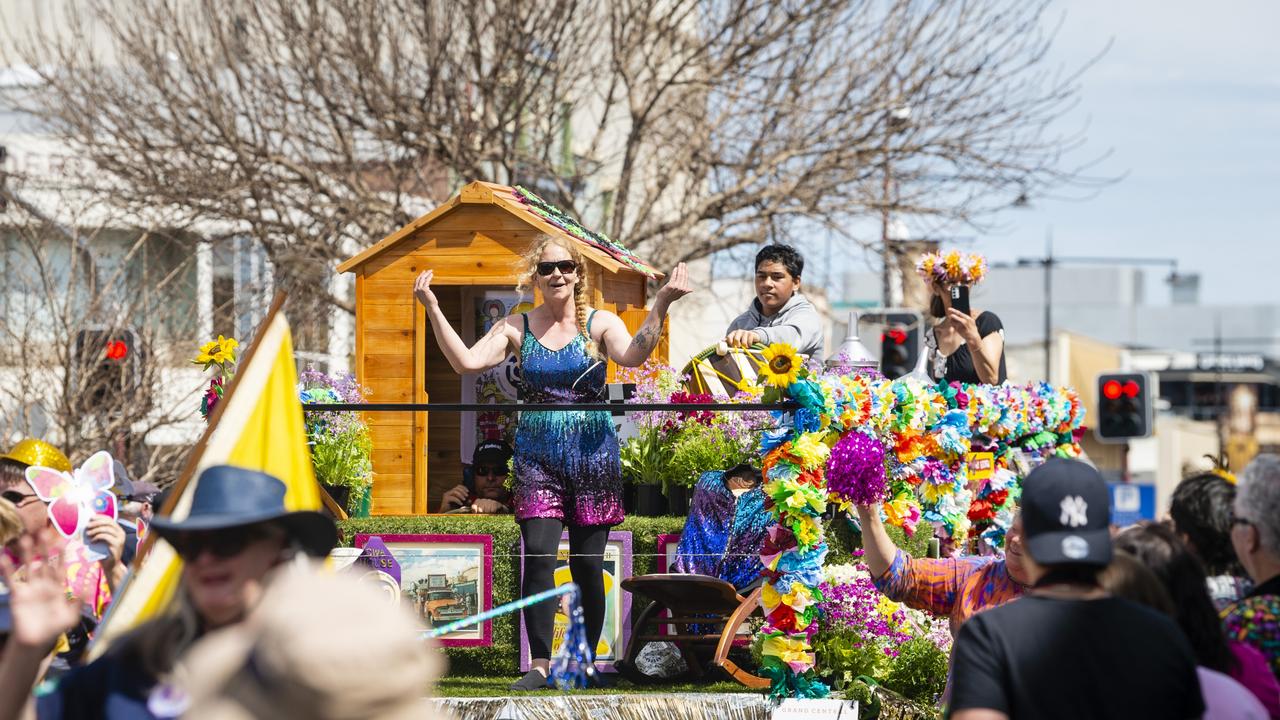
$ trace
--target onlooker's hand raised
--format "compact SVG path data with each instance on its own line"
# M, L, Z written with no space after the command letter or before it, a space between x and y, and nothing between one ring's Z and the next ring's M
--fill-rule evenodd
M65 574L59 553L55 552L51 529L46 528L37 535L34 541L28 536L19 541L18 556L23 565L16 569L8 558L0 558L0 574L9 588L13 628L9 641L24 647L49 652L58 637L76 625L80 618L80 603L73 597L68 596Z

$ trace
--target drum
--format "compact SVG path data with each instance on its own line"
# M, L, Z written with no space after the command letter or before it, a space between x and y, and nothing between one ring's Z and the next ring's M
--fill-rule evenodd
M688 392L730 397L756 383L758 368L764 361L761 351L764 346L758 345L748 349L729 347L720 342L694 355L682 370L682 374L687 377L685 385ZM801 354L802 361L808 359Z

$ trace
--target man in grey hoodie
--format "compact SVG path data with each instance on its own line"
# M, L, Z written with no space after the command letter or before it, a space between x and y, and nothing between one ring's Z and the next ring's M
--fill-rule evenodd
M804 262L803 258L792 246L772 244L760 249L755 260L755 280L756 298L749 309L734 320L729 327L725 340L726 344L732 347L748 348L755 344L787 343L796 348L801 354L821 360L823 353L823 333L822 320L813 306L800 292L801 278Z

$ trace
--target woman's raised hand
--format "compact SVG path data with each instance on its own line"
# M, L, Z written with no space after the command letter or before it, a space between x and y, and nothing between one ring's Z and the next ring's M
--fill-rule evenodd
M677 265L670 275L666 284L658 292L655 300L669 305L671 303L693 292L688 276L687 265L682 262Z
M416 279L414 285L414 297L427 308L432 308L438 306L438 300L430 287L430 283L433 277L433 270L424 270Z

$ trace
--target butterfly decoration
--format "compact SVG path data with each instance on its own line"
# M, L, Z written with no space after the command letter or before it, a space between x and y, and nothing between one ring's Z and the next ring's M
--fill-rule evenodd
M89 458L71 473L40 466L26 468L26 479L41 500L48 504L48 513L53 526L63 536L69 538L80 536L91 555L100 560L108 556L104 543L92 543L84 536L90 519L96 515L103 515L113 520L117 519L117 500L110 490L115 485L113 459L107 451L100 451Z

